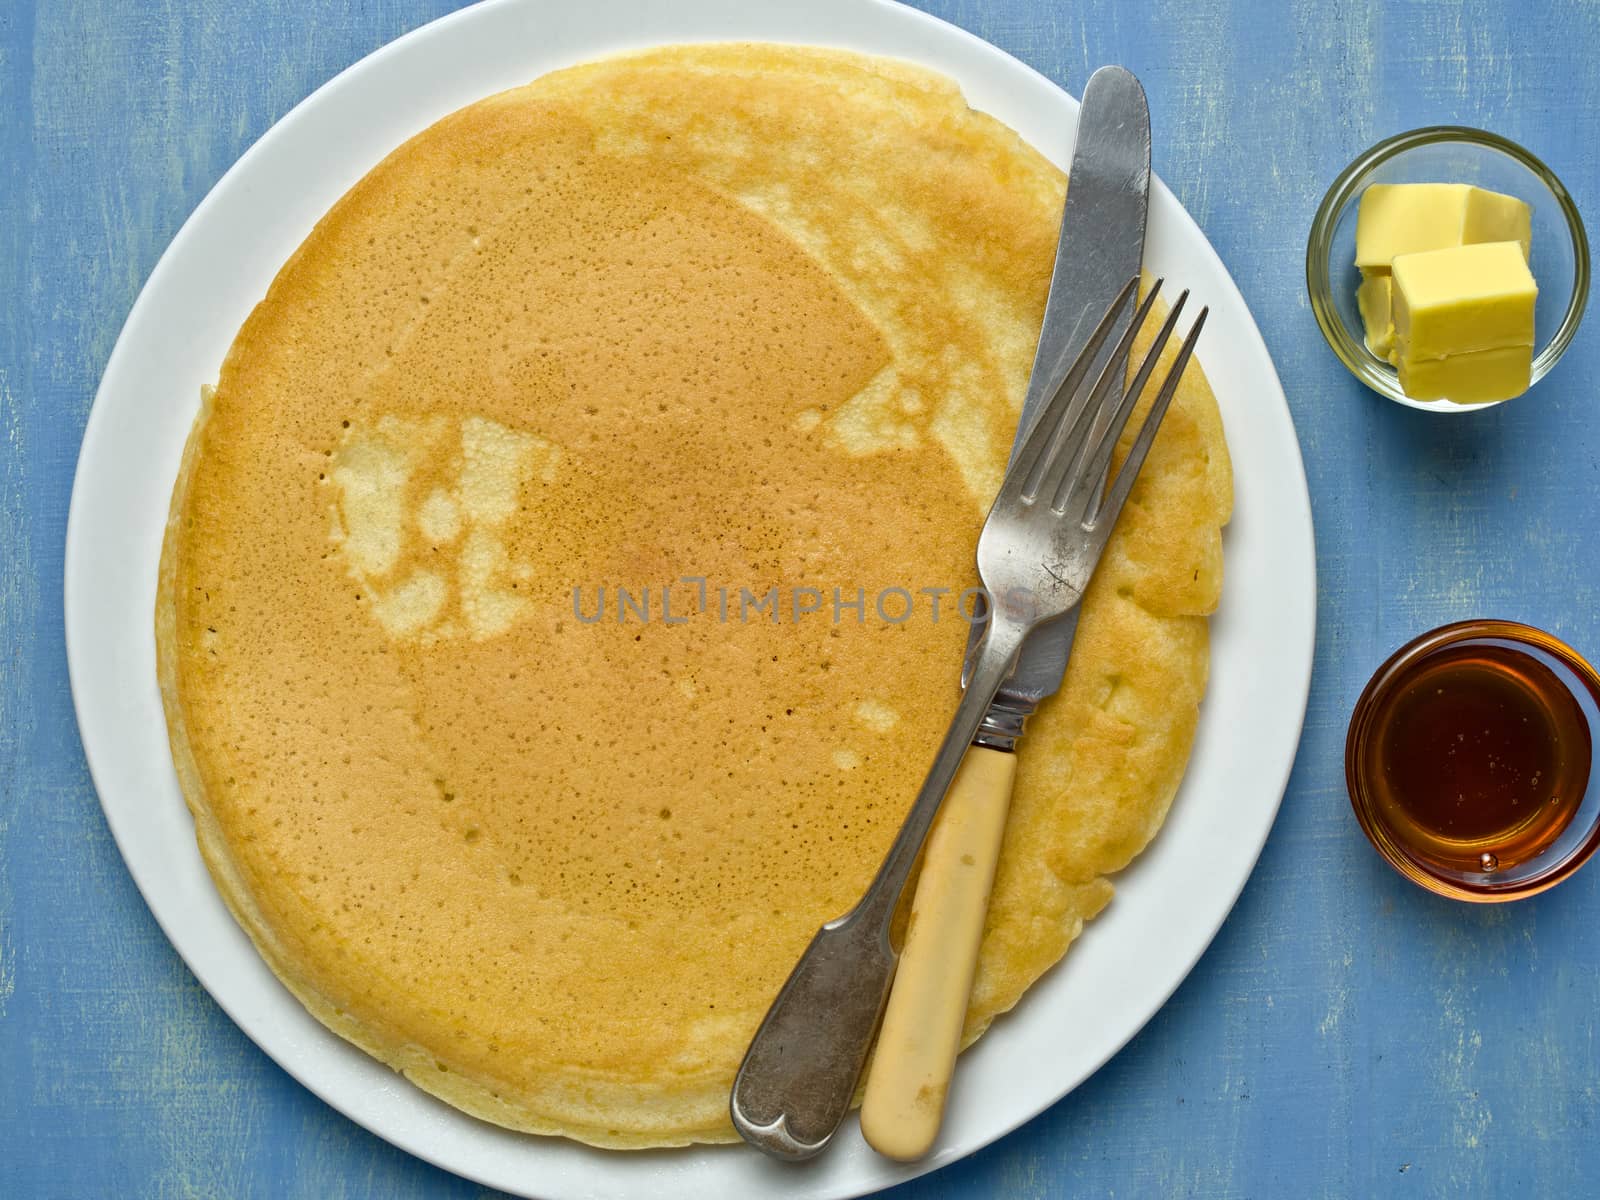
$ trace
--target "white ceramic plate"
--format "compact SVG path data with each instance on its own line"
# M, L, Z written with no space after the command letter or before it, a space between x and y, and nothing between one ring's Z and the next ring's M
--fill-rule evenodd
M813 1198L855 1196L952 1162L1014 1129L1085 1079L1134 1035L1182 981L1233 906L1272 824L1297 746L1309 684L1314 628L1314 558L1307 486L1287 406L1264 343L1237 289L1201 232L1162 183L1153 185L1146 265L1193 291L1213 310L1200 356L1221 403L1236 474L1237 509L1226 539L1227 591L1213 627L1212 677L1190 771L1161 836L1119 881L1116 899L1056 968L962 1060L939 1147L921 1165L895 1166L871 1154L851 1121L828 1154L804 1167L780 1166L741 1146L624 1154L502 1131L440 1104L323 1028L277 983L225 909L202 863L171 764L156 682L152 624L159 546L171 488L202 385L212 380L235 332L285 260L334 201L395 145L459 106L562 66L631 47L673 42L752 39L827 44L913 60L955 76L973 105L1002 119L1060 164L1068 158L1078 105L1049 81L990 45L924 14L878 0L821 0L765 5L742 0L592 0L572 7L554 0L492 0L406 35L338 76L287 115L225 175L171 243L134 307L107 366L81 449L67 535L65 615L72 687L88 761L119 849L160 924L204 986L253 1040L317 1095L380 1136L451 1171L514 1193L538 1197L635 1196L663 1200L766 1194Z

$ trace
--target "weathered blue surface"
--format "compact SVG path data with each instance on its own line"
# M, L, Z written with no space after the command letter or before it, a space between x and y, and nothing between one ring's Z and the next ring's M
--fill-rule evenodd
M1282 373L1308 464L1319 532L1320 645L1305 739L1279 822L1237 910L1189 981L1130 1047L1062 1104L974 1159L903 1189L903 1196L1592 1196L1599 1170L1600 867L1529 903L1484 909L1438 901L1394 877L1368 849L1347 809L1340 766L1344 721L1366 675L1394 645L1443 620L1488 614L1528 619L1597 654L1600 316L1534 398L1468 419L1440 420L1379 401L1349 380L1319 339L1302 288L1303 237L1324 185L1355 151L1398 129L1438 122L1480 124L1523 142L1555 166L1586 213L1599 213L1600 7L1587 3L1222 0L936 0L927 6L1076 89L1094 64L1123 61L1146 82L1157 133L1155 165L1206 230L1251 303ZM224 169L281 114L340 68L453 6L446 0L163 0L4 0L0 29L0 1195L8 1197L467 1197L481 1190L407 1157L323 1106L256 1050L198 987L159 932L127 876L96 805L70 709L61 634L62 541L74 459L92 394L121 323L162 248Z

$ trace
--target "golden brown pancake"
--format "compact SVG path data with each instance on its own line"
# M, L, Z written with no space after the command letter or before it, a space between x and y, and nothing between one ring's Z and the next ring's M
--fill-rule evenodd
M950 80L897 62L795 47L723 45L666 49L565 70L456 112L394 151L333 207L283 269L236 338L187 448L162 559L157 628L161 681L179 776L217 886L272 968L321 1021L455 1106L504 1126L623 1148L731 1140L727 1090L752 1031L816 926L852 905L887 848L954 707L966 631L954 593L974 584L974 542L1011 442L1047 290L1065 179L1009 129L968 108ZM1031 721L967 1028L974 1038L1060 956L1160 824L1185 769L1207 671L1207 614L1217 602L1231 481L1218 411L1202 376L1191 368L1086 600L1066 687ZM777 587L781 610L743 608Z

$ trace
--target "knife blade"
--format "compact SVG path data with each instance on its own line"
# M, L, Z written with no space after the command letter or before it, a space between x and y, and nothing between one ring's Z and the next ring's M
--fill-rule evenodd
M1151 141L1147 100L1137 77L1121 66L1105 66L1093 73L1083 91L1055 262L1039 340L1012 450L1013 456L1050 397L1056 392L1099 319L1128 279L1139 271L1143 257L1149 192ZM1021 735L1024 721L1039 703L1061 687L1075 632L1078 609L1058 621L1035 631L1025 643L1015 670L992 704L974 744L1010 752ZM983 634L983 622L973 622L961 679L965 687ZM1107 351L1125 326L1126 316L1107 343Z

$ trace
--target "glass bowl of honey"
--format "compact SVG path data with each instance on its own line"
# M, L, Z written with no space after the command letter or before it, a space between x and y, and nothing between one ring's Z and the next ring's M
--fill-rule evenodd
M1438 894L1460 900L1490 902L1523 898L1549 888L1575 871L1600 846L1600 676L1584 658L1559 639L1527 625L1499 619L1453 623L1424 634L1396 651L1375 673L1355 706L1346 742L1346 778L1352 806L1364 832L1383 857L1404 877Z

